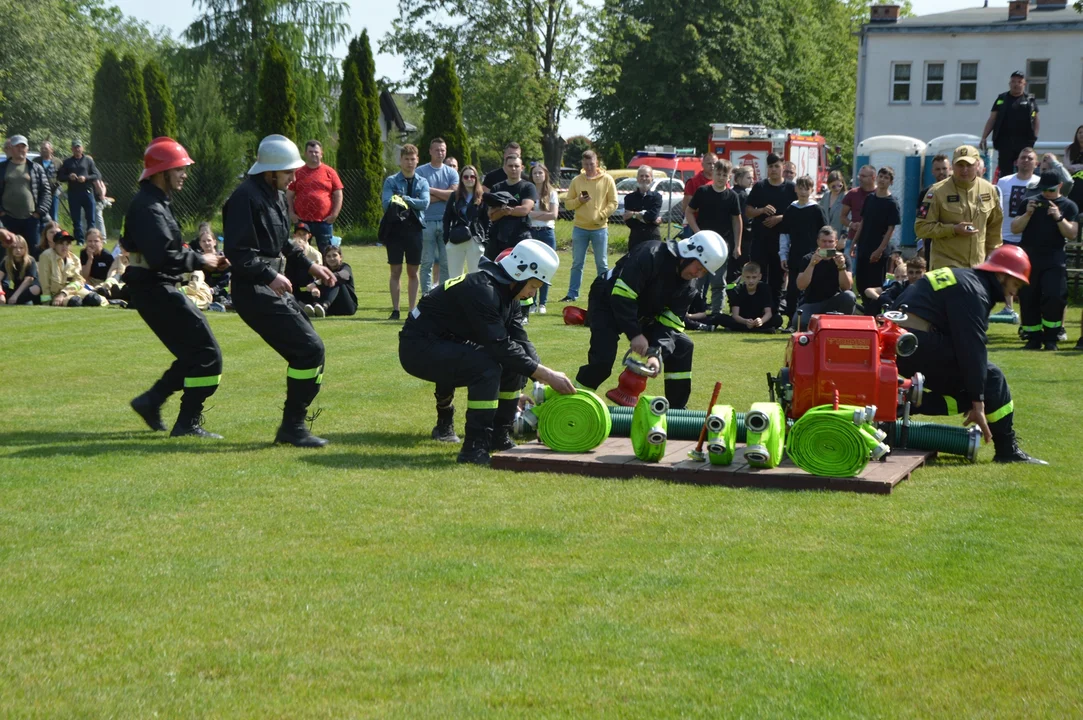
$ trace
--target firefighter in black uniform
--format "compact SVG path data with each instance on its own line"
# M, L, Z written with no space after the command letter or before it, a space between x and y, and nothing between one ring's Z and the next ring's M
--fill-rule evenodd
M695 280L725 267L728 255L727 243L716 232L705 230L684 239L664 243L651 241L642 244L621 259L608 274L598 277L591 286L588 303L588 321L591 332L588 362L579 369L575 384L594 391L611 375L621 333L629 339L632 352L645 357L652 348L658 348L664 368L665 392L671 407L678 409L685 408L690 395L693 342L684 332L684 315L696 295ZM658 370L660 360L652 355L647 363Z
M1014 407L1004 372L987 360L986 333L990 310L1007 295L1013 295L1030 280L1030 263L1025 252L1016 245L1002 245L994 250L985 261L972 269L940 268L931 271L904 291L897 304L908 316L898 324L911 330L919 339L915 354L897 359L899 373L908 378L919 372L925 376L925 392L918 412L931 415L954 415L962 409L966 414L966 424L975 424L981 429L985 442L994 442L996 462L1048 464L1029 456L1019 448L1013 429Z
M255 332L288 362L287 393L282 422L274 442L304 447L323 447L328 441L311 434L305 426L305 412L320 390L324 361L324 345L292 294L292 285L284 274L286 258L328 287L335 285L335 275L324 266L311 263L298 248L289 242L290 225L283 193L294 177L294 171L304 164L294 142L280 135L269 135L260 142L256 163L249 170L247 179L234 191L223 207L224 251L232 267L231 296L234 309Z
M202 405L218 388L222 371L221 351L204 315L177 287L182 274L201 269L209 271L229 266L225 259L214 254L200 254L188 248L183 242L181 230L170 208L170 195L182 188L186 175L186 167L194 163L179 143L167 137L159 137L146 148L140 187L127 212L121 244L129 253L129 265L122 279L131 293L131 304L176 360L151 389L131 401L131 406L153 430L167 430L161 419L161 407L171 394L183 389L180 412L170 435L221 439L220 435L202 429Z
M993 143L998 152L999 177L1004 177L1015 172L1015 163L1022 149L1034 146L1038 138L1040 125L1038 104L1034 95L1026 93L1026 80L1023 72L1018 70L1011 73L1008 92L999 94L994 103L982 133L979 148L983 153L987 148L986 138L992 133Z
M477 272L452 278L433 288L409 315L399 336L399 359L405 372L436 384L437 426L432 433L435 439L453 441L453 402L455 387L468 387L465 439L457 459L460 463L488 464L490 452L515 447L510 435L520 395L528 376L568 395L576 391L567 376L541 365L522 325L519 301L533 296L542 285L551 283L559 262L556 252L538 240L522 240L498 263L481 258Z

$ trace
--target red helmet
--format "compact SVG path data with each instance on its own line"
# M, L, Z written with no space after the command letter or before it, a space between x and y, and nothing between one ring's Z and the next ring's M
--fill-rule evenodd
M574 306L565 306L562 312L565 324L570 325L581 325L585 324L586 318L586 311L581 308Z
M168 170L193 165L194 161L189 156L185 148L170 137L160 137L154 139L146 149L144 155L144 170L139 178L140 182L156 174Z
M1029 285L1029 277L1031 270L1031 264L1027 253L1019 246L1012 244L1003 244L992 251L983 263L976 265L973 269L1004 273Z

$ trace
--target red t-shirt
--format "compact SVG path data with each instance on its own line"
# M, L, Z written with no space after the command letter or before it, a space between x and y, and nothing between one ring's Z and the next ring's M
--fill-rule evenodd
M685 197L690 199L700 187L710 184L712 180L707 178L704 173L701 171L686 183L684 190Z
M862 218L862 211L865 199L876 191L865 191L859 187L855 187L847 192L843 199L843 204L851 207L851 223L861 222ZM853 239L857 232L850 228L847 233L849 238Z
M303 221L320 222L331 213L332 205L332 193L336 190L342 190L343 186L336 171L328 165L322 164L313 170L306 165L296 170L295 179L287 188L295 193L294 203L294 213Z

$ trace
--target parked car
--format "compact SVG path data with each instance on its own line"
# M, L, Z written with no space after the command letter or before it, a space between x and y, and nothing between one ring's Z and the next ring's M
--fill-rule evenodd
M662 196L662 217L664 222L683 222L684 213L682 202L684 195L684 183L680 180L675 178L671 180L656 171L654 181L651 186L651 190L659 192ZM620 219L624 212L624 198L637 188L636 178L632 176L619 180L616 185L618 197L618 206L614 214L616 219ZM611 221L615 220L611 216Z

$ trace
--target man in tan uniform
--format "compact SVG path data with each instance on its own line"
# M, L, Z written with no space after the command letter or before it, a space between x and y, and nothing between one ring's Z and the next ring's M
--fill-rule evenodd
M978 175L979 152L974 146L965 145L957 148L953 156L954 174L931 187L927 192L918 211L915 226L916 237L933 239L930 270L943 267L968 268L981 264L991 251L1002 244L1002 211L996 187Z

